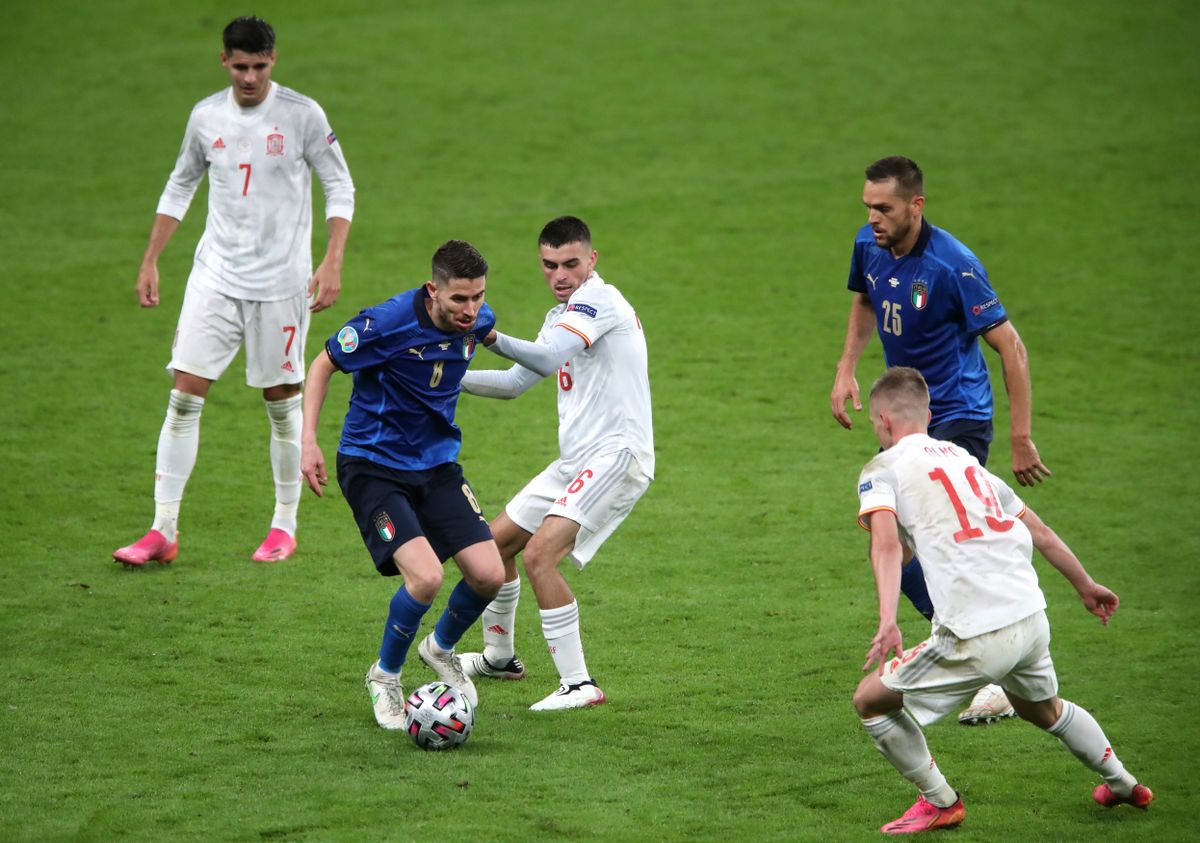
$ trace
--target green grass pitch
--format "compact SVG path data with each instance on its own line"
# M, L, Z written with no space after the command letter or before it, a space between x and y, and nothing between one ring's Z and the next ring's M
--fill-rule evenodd
M340 302L313 321L308 356L355 311L424 280L433 248L450 237L472 240L492 263L488 294L504 330L531 337L550 301L536 266L535 233L553 215L576 212L593 226L602 271L638 308L650 345L659 476L631 517L583 574L574 574L589 665L611 699L599 709L545 718L526 709L556 684L527 586L516 632L528 680L484 686L475 733L463 751L430 755L375 727L360 680L376 649L393 583L375 576L340 495L303 501L298 556L275 567L248 562L271 517L266 417L258 394L244 386L240 356L209 397L175 565L130 574L109 558L149 524L155 447L170 384L163 370L204 209L203 189L161 262L163 305L143 312L132 295L136 267L191 104L226 84L217 61L220 28L246 5L55 0L7 8L0 36L0 326L7 343L0 388L0 838L5 841L340 840L867 840L911 802L912 792L870 745L848 702L875 624L873 586L855 516L857 472L875 449L865 414L848 433L832 422L827 401L850 299L845 280L865 164L885 154L910 154L927 171L927 214L978 252L1030 351L1035 394L1034 438L1055 478L1024 496L1123 602L1109 629L1085 613L1064 581L1040 560L1063 695L1095 712L1125 763L1157 792L1151 811L1101 810L1088 797L1096 779L1044 733L1014 722L969 731L948 720L928 729L931 748L970 811L954 840L1182 840L1196 833L1198 542L1196 538L1200 346L1195 337L1200 118L1200 13L1193 2L766 2L480 3L262 2L256 8L280 33L276 78L326 107L359 188ZM463 466L492 514L555 453L553 390L545 384L515 403L462 399ZM995 356L988 352L999 397L993 469L1008 476L1007 409ZM339 379L325 407L321 444L332 456L349 384ZM875 340L858 371L864 388L882 367ZM905 603L901 622L910 644L922 638L923 622ZM433 677L416 659L405 677L410 688Z

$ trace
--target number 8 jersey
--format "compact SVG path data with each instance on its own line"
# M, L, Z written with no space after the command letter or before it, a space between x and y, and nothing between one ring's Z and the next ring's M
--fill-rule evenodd
M977 460L959 446L921 434L910 434L873 458L859 477L859 524L869 530L871 513L888 509L897 515L902 539L920 560L935 611L934 624L944 626L960 638L969 638L1009 625L1047 607L1032 562L1032 537L1020 518L1026 506L1007 484L981 467Z

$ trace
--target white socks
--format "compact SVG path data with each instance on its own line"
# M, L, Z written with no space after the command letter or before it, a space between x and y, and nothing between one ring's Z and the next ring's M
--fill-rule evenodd
M516 655L513 634L521 582L519 577L514 580L503 584L497 595L482 613L484 656L491 665L500 666L507 664Z
M914 784L929 802L938 807L944 808L953 805L958 799L957 794L948 785L929 752L925 738L919 726L902 708L887 715L863 719L862 724L883 756L895 767L900 774Z
M203 398L173 389L170 394L167 413L159 438L156 461L155 491L155 518L151 528L161 533L170 543L176 540L178 515L185 486L195 465L198 448L200 415L205 402Z
M559 608L540 611L543 632L551 655L564 685L578 684L591 679L585 664L579 628L579 613L577 601L572 601L569 605Z
M1062 744L1086 766L1100 774L1117 797L1128 798L1137 782L1125 769L1113 751L1103 731L1095 719L1084 709L1064 699L1062 703L1062 713L1058 721L1048 729L1049 733L1058 738Z
M272 529L280 529L295 537L297 529L297 513L301 492L300 464L302 415L302 396L298 394L285 399L265 402L271 426L270 457L276 492L276 505L271 525Z

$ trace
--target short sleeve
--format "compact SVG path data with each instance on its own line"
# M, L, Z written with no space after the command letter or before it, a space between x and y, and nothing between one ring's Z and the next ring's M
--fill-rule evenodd
M999 504L1005 513L1018 518L1023 515L1027 508L1023 501L1007 483L995 475L987 472L988 477L997 495Z
M601 291L582 289L571 296L562 314L554 325L568 330L582 338L587 347L591 346L618 323L620 315L616 303Z
M330 357L336 366L345 373L353 372L381 364L391 357L392 345L383 331L378 308L374 307L362 311L347 323L333 336L328 339L325 346Z
M956 285L959 295L963 318L968 332L973 336L977 336L1006 321L1007 315L995 292L990 285L985 269L976 260L955 269Z
M876 511L886 510L896 513L896 500L895 481L890 472L878 465L878 461L874 460L866 466L860 475L858 488L859 502L858 524L870 532L869 516Z

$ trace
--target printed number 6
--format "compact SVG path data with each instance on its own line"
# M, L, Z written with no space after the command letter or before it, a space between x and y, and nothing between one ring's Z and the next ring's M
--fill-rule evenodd
M591 479L594 475L590 469L586 469L581 472L569 486L567 490L568 494L577 493L583 486L586 479Z

